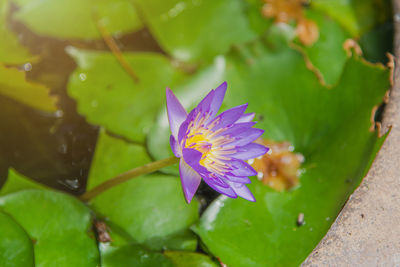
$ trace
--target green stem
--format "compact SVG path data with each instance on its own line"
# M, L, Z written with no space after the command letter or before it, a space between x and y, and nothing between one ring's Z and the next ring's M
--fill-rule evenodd
M147 164L130 170L126 172L116 176L98 185L85 193L79 197L82 201L86 202L105 191L113 187L129 180L138 176L154 172L162 168L175 164L179 162L179 158L173 156L165 159L153 162Z

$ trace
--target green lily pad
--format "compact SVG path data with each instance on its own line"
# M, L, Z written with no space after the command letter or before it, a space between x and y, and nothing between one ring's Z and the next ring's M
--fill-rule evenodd
M220 266L215 263L215 262L211 260L209 256L203 254L190 252L174 251L168 251L164 252L164 256L165 255L173 261L175 267L185 267L189 266L194 267L215 267Z
M301 46L307 58L316 69L315 71L321 76L320 78L322 83L328 85L336 84L343 70L343 67L347 59L346 53L343 47L343 45L350 36L346 33L342 27L329 17L321 14L312 10L307 10L307 18L311 20L317 24L319 32L319 37L317 41L310 46Z
M4 211L12 216L26 231L34 244L35 266L98 266L99 262L99 255L95 238L91 230L91 212L85 205L75 198L61 193L44 190L29 189L0 197L0 206Z
M9 169L8 176L8 177L5 183L1 188L0 191L0 195L4 195L12 193L26 189L46 189L46 186L45 186L34 181L24 176L13 169Z
M389 71L381 66L370 64L355 56L348 59L344 67L343 73L336 87L328 89L320 85L316 77L306 67L301 54L293 50L288 48L273 52L266 49L263 54L255 56L250 65L239 57L233 56L227 67L228 92L226 102L235 104L249 102L249 111L253 111L262 116L257 126L266 130L264 137L276 140L283 140L291 142L297 151L303 154L306 160L298 187L289 192L276 192L255 179L250 187L258 202L254 203L243 200L220 197L207 209L193 229L200 237L211 253L220 258L222 262L230 266L263 266L267 265L298 266L318 243L325 234L348 197L364 176L384 139L378 139L377 133L368 131L371 125L370 118L373 107L380 104L389 86ZM301 226L295 225L300 213L305 215L305 224Z
M14 65L18 64L22 64L28 62L36 61L36 57L32 56L26 48L21 45L18 41L17 37L8 29L6 21L6 17L9 10L9 5L7 0L0 0L0 41L1 39L0 46L0 62L6 64Z
M217 55L226 53L233 44L244 42L254 39L256 35L250 27L243 10L243 3L238 0L217 0L213 1L191 0L166 0L162 1L152 0L136 0L137 4L140 8L152 33L162 47L175 58L184 61L206 60L211 59Z
M171 86L184 77L182 73L176 70L164 55L153 53L124 53L125 57L139 77L139 82L135 83L111 53L105 52L86 51L70 48L69 53L76 61L79 67L74 72L70 78L68 86L68 92L78 103L78 111L85 116L89 122L103 126L108 130L137 142L144 142L144 137L152 124L157 110L163 101L166 87Z
M371 30L376 25L385 22L391 15L391 2L387 0L318 0L313 0L311 3L313 7L329 15L336 20L354 37L358 37L369 30Z
M138 245L127 245L120 247L114 247L109 244L102 244L102 242L99 246L102 257L102 266L105 267L135 266L136 267L172 267L174 266L170 260L161 253L157 252L151 252L142 247Z
M49 112L53 112L57 110L56 104L57 98L49 95L49 89L44 86L40 84L32 83L25 80L25 73L13 68L7 68L0 64L0 94L4 95L31 107L44 111Z
M132 2L128 0L71 0L55 1L47 0L43 1L39 0L12 0L20 7L14 16L37 34L54 37L62 39L96 39L101 37L101 36L96 24L99 23L111 34L121 34L134 31L142 27L142 23Z
M8 215L0 211L0 227L1 231L0 240L0 266L7 267L24 266L28 267L35 266L34 261L33 244L31 240L27 234L21 226L17 223Z
M152 249L159 250L164 248L182 250L195 250L197 243L196 237L187 229L198 220L198 203L195 199L190 205L185 202L180 183L180 179L176 177L157 174L152 174L138 177L108 190L99 195L91 201L91 205L96 212L105 217L107 222L119 229L136 243L143 244ZM149 159L143 146L127 143L122 140L111 137L101 130L88 181L88 190L116 175L149 162Z

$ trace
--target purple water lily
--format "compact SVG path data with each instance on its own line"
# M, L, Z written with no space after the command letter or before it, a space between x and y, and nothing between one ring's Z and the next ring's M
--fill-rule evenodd
M217 89L213 90L188 114L171 90L167 88L166 92L168 117L171 131L170 142L172 150L176 157L180 158L180 176L185 197L189 204L203 179L211 187L220 193L232 198L239 196L250 201L256 201L246 184L252 183L248 177L258 174L246 161L263 155L268 151L267 147L253 142L263 134L263 130L251 127L257 122L252 122L255 113L244 113L247 108L246 104L227 110L216 116L224 98L228 83L224 82Z

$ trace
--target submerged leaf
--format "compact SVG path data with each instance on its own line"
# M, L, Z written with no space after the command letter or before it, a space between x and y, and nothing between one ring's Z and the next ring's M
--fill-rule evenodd
M53 112L57 110L56 104L57 98L49 95L49 89L44 86L40 84L32 83L25 80L25 73L13 68L7 68L0 64L0 94L4 95L15 100L37 109L48 112Z
M11 64L15 65L18 64L22 64L31 61L35 61L36 57L32 56L27 49L22 46L18 41L17 37L8 29L6 17L9 10L9 5L8 0L0 0L0 59L0 63L7 64Z
M186 266L195 267L215 267L220 266L215 263L215 262L211 260L209 256L203 254L190 252L174 251L167 251L163 254L167 256L167 257L171 259L174 264L175 267L188 267Z

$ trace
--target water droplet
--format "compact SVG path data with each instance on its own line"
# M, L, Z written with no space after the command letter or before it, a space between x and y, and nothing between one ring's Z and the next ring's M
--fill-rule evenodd
M64 114L62 110L58 110L55 112L55 116L58 118L61 118L63 115Z
M97 107L98 105L98 101L97 100L93 100L91 103L92 108L93 107Z
M257 178L260 180L262 180L263 176L264 176L263 172L258 172L257 174Z
M309 231L312 232L313 230L313 228L309 228Z
M168 14L170 18L173 18L180 14L186 7L186 3L184 2L180 2L176 4L173 8L168 11Z
M67 144L61 144L58 149L59 152L63 154L66 154L68 150Z
M250 165L254 163L254 159L249 159L248 161L248 165L249 163Z
M78 179L68 179L66 180L58 180L59 183L69 188L70 189L75 190L79 188L80 184Z
M80 72L79 77L81 81L84 81L88 78L87 77L85 73L81 73Z
M24 71L28 72L32 70L32 64L28 62L29 63L24 64L23 69L24 67Z
M271 155L272 153L272 149L270 148L267 153L267 154Z
M292 152L294 151L294 146L292 145L291 144L288 148L289 151Z
M329 221L330 219L330 217L326 217L326 221Z

